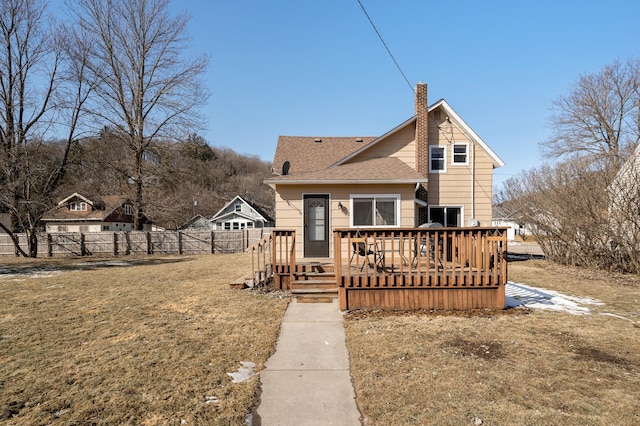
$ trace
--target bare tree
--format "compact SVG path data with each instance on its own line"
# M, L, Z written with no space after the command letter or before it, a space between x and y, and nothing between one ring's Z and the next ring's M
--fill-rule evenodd
M0 0L0 36L2 43L0 50L0 151L0 207L11 214L12 222L10 227L0 226L13 239L17 252L23 255L27 254L20 246L16 232L25 231L28 235L28 256L37 256L37 234L43 214L51 207L56 189L60 186L67 169L69 153L75 141L83 105L91 89L77 83L84 69L82 56L75 65L66 60L64 32L45 20L45 2L37 0ZM66 136L61 144L50 144L56 125L63 124Z
M79 0L71 5L78 22L75 40L78 45L85 46L91 50L88 65L88 78L97 81L96 96L92 100L92 110L99 126L108 125L119 140L127 146L131 155L129 178L135 214L135 229L142 229L145 206L145 186L149 184L149 175L153 173L153 156L150 150L157 141L174 140L201 126L203 120L196 114L196 109L206 101L207 95L200 78L209 60L205 55L192 58L185 57L187 42L185 31L189 20L187 15L170 17L168 11L168 0Z
M569 96L561 96L554 101L551 121L554 132L553 136L541 145L543 152L552 157L565 157L586 156L597 162L604 162L616 170L620 168L622 153L628 153L640 140L640 60L633 59L625 62L616 61L606 66L599 72L580 76Z

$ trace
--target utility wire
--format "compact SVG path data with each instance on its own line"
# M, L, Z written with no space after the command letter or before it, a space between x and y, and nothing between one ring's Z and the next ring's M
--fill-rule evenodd
M385 42L380 33L373 22L362 3L361 0L357 0L357 1L368 20L378 36L383 45L399 71L412 92L414 92L414 88L409 81L398 63Z

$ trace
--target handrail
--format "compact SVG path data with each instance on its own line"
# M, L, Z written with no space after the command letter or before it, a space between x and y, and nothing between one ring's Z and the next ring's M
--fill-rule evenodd
M295 230L274 229L272 233L274 240L274 248L272 251L272 263L274 270L280 277L287 276L288 280L287 285L293 281L293 276L296 271L296 247ZM280 288L283 286L281 281L276 285Z
M339 228L334 230L334 256L336 275L339 286L349 288L419 287L495 288L505 284L507 273L506 251L507 247L506 228L474 227L470 228ZM366 241L367 251L356 250L355 238Z
M257 242L250 248L252 256L252 274L254 285L261 285L267 283L273 276L272 262L267 262L267 258L271 259L270 255L267 257L268 252L272 251L273 242L273 238L271 234L267 234L263 239Z

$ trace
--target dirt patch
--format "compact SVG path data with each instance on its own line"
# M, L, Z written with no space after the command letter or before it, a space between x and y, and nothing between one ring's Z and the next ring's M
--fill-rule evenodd
M473 341L458 337L450 341L444 342L445 346L453 349L453 353L457 355L471 357L476 357L486 360L503 359L505 354L502 342L492 341L488 342L484 341Z

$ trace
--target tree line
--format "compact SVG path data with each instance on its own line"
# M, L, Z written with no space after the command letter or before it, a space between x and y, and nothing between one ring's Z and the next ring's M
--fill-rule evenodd
M188 14L173 16L168 11L169 0L69 0L65 2L66 21L53 19L44 0L0 0L0 198L0 213L9 213L12 223L0 227L11 236L21 255L37 256L37 234L41 228L41 218L69 191L103 195L117 193L127 195L132 202L136 229L141 229L145 216L161 223L176 225L192 214L196 200L202 213L215 210L233 193L240 192L251 200L269 205L268 189L260 186L269 165L255 158L237 155L231 150L210 148L197 134L205 120L198 113L209 97L202 78L210 59L205 55L188 56ZM16 235L19 231L29 235L27 253L20 249Z
M615 61L596 72L582 75L574 83L569 94L558 97L553 103L551 120L552 136L540 144L541 152L549 161L543 165L523 172L505 182L496 200L516 218L529 226L548 259L560 263L628 272L640 273L640 184L640 151L637 147L640 140L640 60L630 59L626 61Z

